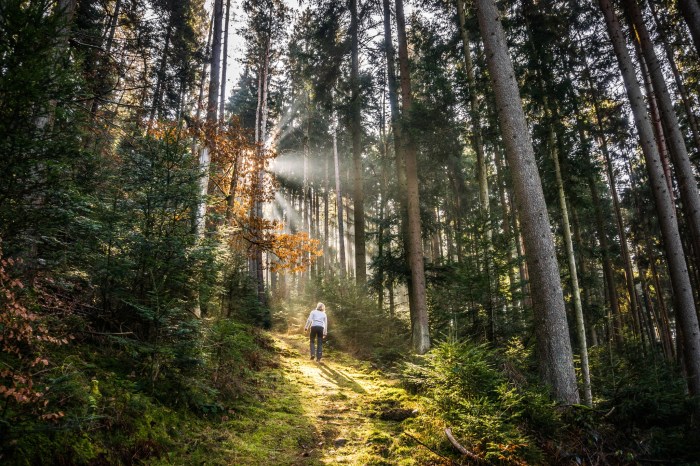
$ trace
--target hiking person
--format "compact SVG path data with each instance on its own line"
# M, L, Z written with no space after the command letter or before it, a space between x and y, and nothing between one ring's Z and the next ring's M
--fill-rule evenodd
M319 302L314 310L311 311L305 325L304 330L306 331L310 329L310 359L313 360L315 359L320 362L322 357L322 346L323 340L326 336L328 327L324 304Z

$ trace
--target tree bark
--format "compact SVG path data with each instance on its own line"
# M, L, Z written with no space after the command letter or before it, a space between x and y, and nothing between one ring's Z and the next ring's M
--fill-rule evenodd
M219 98L221 66L222 32L223 10L223 0L214 0L214 11L212 44L212 48L210 64L210 81L208 97L207 114L207 123L214 124L217 120L217 114Z
M544 380L551 385L554 395L559 402L568 404L579 403L579 398L559 270L548 215L529 131L523 109L512 63L508 53L506 40L499 13L493 0L475 0L477 15L485 49L487 63L496 99L498 115L509 165L512 170L513 186L525 244L530 277L540 370Z
M683 136L663 74L660 63L656 55L653 44L636 0L624 0L625 6L628 11L637 33L633 36L639 41L650 76L668 146L675 172L683 208L693 239L693 250L700 253L700 194ZM653 96L649 96L650 101Z
M223 121L225 113L227 75L228 57L228 41L229 35L230 13L230 6L231 0L226 0L226 10L224 19L225 23L223 41L223 51L222 56L223 60L221 74L219 108L219 118Z
M593 93L593 105L596 118L598 136L600 147L604 157L607 179L612 198L623 263L630 306L630 312L634 313L638 307L638 302L635 290L633 268L627 240L627 236L618 194L617 190L615 174L613 168L612 159L605 136L601 110L597 93L588 75L590 89ZM622 343L622 337L623 325L621 312L613 316L615 321L613 328L613 332L618 346Z
M483 222L485 222L486 244L484 271L487 277L488 287L488 309L490 334L489 338L492 342L495 337L495 328L494 313L496 305L493 286L494 278L491 265L493 254L493 234L491 225L487 162L482 139L477 96L476 91L476 82L473 63L471 55L468 32L466 28L466 16L464 0L457 0L457 6L460 29L469 94L469 109L472 126L472 143L477 159L477 175L479 187L479 204Z
M414 351L418 354L423 354L429 350L430 346L429 326L426 299L426 291L420 210L417 151L411 132L405 130L412 117L412 94L409 67L408 48L403 7L403 0L396 0L396 11L397 33L399 48L400 77L402 101L402 145L404 149L404 156L406 176L406 192L408 220L409 258L409 265L411 272L411 283L412 305L411 309L412 325L412 343Z
M560 164L558 151L555 145L553 122L550 118L549 138L550 152L554 165L555 177L559 204L562 216L562 224L566 253L569 269L574 310L576 321L576 330L578 339L583 383L584 402L588 407L592 406L592 399L590 373L588 358L588 349L584 316L579 283L576 260L572 237L567 204ZM545 107L548 105L545 98Z
M355 255L356 283L360 286L364 286L367 280L366 265L365 213L364 204L364 190L362 161L361 122L361 108L359 78L359 35L358 0L350 0L350 7L351 21L350 25L351 47L351 74L350 78L351 92L351 132L353 156L353 185L355 237Z
M700 5L697 0L678 0L678 6L689 28L694 45L699 56L700 56Z
M686 366L688 371L688 384L691 395L700 395L700 330L687 267L672 201L663 172L658 151L654 142L653 130L646 111L642 94L626 46L619 22L608 0L599 0L599 4L604 15L607 27L619 64L634 117L646 163L649 179L654 196L672 283L676 312L681 328Z
M667 38L665 34L668 27L666 22L661 20L652 1L649 5L657 27L660 41L662 45L674 77L684 108L693 137L696 151L700 151L700 131L697 119L692 109L691 99L682 77L676 63L671 47L669 46Z
M171 39L173 23L173 15L171 12L166 30L166 34L164 42L163 55L162 53L159 69L157 76L156 86L154 91L154 95L148 122L152 124L156 114L160 107L162 96L162 89L166 71L169 50Z
M337 117L334 112L332 127L332 130L334 165L336 192L337 218L338 224L338 246L340 262L340 277L345 278L347 269L346 262L344 232L343 207L341 185L340 170L337 143Z

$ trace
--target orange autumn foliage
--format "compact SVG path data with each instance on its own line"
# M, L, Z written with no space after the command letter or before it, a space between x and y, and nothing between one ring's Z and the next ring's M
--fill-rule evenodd
M209 216L216 219L213 223L228 234L228 245L250 255L256 247L276 257L270 266L273 271L286 270L301 271L309 267L322 253L319 241L310 237L307 233L285 233L283 222L259 217L254 212L254 204L274 201L277 188L276 181L268 169L270 162L278 155L273 151L252 143L250 131L243 128L238 118L234 117L224 124L214 125L204 125L186 130L180 134L175 133L184 131L174 126L160 126L150 130L155 137L168 138L175 142L178 137L193 137L199 145L207 144L212 149L210 175L208 207Z
M60 344L68 343L66 339L60 339L53 337L42 323L38 315L28 309L21 298L24 285L21 280L12 276L11 271L19 263L11 258L3 258L0 250L0 351L2 355L2 365L0 369L0 397L20 408L25 408L45 420L58 420L64 413L40 413L49 403L44 398L44 392L36 387L35 378L38 372L49 366L49 361L41 355L43 343Z

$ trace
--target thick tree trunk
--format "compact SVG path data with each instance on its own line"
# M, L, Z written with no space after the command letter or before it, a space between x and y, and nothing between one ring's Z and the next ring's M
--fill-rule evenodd
M666 22L661 20L652 1L649 5L657 27L658 34L676 83L684 108L693 137L696 152L700 150L700 131L697 119L692 109L691 99L682 77L678 68L671 48L665 35L668 27Z
M429 350L430 346L429 326L426 299L426 291L420 210L417 150L411 131L402 131L406 177L406 193L408 217L409 261L409 267L411 271L411 293L413 298L411 303L412 331L412 343L414 351L419 354L423 354ZM411 121L412 111L412 94L409 67L408 48L403 7L403 0L396 0L396 15L399 50L400 78L402 99L402 126Z
M351 47L351 103L351 133L353 156L353 184L355 239L355 255L356 283L361 286L365 285L367 280L366 267L366 251L363 170L362 166L361 119L361 108L359 78L359 35L358 0L350 0L350 7L351 21L350 25Z
M493 0L475 0L477 15L485 49L487 63L496 98L498 115L509 165L512 170L513 183L518 211L521 222L529 268L540 370L545 381L550 384L557 400L566 404L578 403L579 399L561 283L552 234L540 178L515 76L498 10Z
M659 111L675 172L683 208L693 239L693 250L700 253L700 194L683 136L663 74L660 63L656 55L653 44L636 0L624 0L625 6L632 20L636 32L634 36L639 41L652 83Z
M676 311L682 334L686 366L688 371L688 386L692 395L700 395L700 330L687 267L672 201L665 179L658 151L655 145L652 126L645 108L644 101L622 33L619 22L608 0L599 0L611 40L618 60L639 135L651 186L655 201L671 278Z
M688 26L698 55L700 56L700 5L697 0L678 0L678 6Z

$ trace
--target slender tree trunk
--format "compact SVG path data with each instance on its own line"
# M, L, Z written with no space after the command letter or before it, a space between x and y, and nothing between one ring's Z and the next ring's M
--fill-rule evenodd
M414 351L419 354L423 354L430 349L430 341L426 297L426 292L420 211L417 150L411 131L402 131L402 146L404 150L404 157L406 176L406 193L408 217L409 261L409 267L411 271L411 293L413 297L411 310L412 324L412 343ZM409 67L408 48L403 7L403 0L396 0L396 15L399 50L400 78L402 98L402 127L406 127L405 122L411 121L412 109L412 94Z
M598 97L592 83L588 82L593 93L593 104L596 117L598 137L601 150L604 157L607 179L612 197L622 257L624 268L631 313L637 313L638 305L634 284L634 276L631 258L629 251L625 226L616 185L616 179L613 168L612 160L605 136L601 110ZM622 343L622 333L623 327L621 313L613 316L615 320L614 332L617 344Z
M673 202L666 183L659 155L654 142L653 130L646 111L642 95L618 20L608 0L598 0L603 13L608 30L621 70L630 102L644 155L652 191L654 196L671 278L676 311L682 332L686 366L688 371L688 384L691 395L700 395L700 329L687 267L679 233L677 220L672 206Z
M614 278L614 272L610 255L609 245L604 223L601 205L601 201L596 183L594 177L589 177L589 185L595 214L596 224L602 256L602 265L611 314L615 324L612 333L618 347L622 344L622 338L620 330L620 320L619 299L616 284Z
M687 24L698 55L700 56L700 5L697 0L678 0L678 6Z
M207 126L215 125L217 119L218 97L220 66L221 44L222 0L215 0L212 24L212 47L210 59L210 77L206 119ZM200 170L202 174L200 180L200 194L201 198L196 219L197 231L198 238L203 238L206 225L206 198L208 194L209 175L211 156L210 152L214 149L211 141L207 136L207 141L200 150L199 163ZM213 129L205 128L205 132Z
M579 245L579 250L577 256L577 262L583 282L588 282L592 284L582 286L582 303L583 309L590 310L593 306L591 289L593 288L594 279L589 271L587 258L583 251L584 248L591 250L594 241L590 236L587 236L587 241L584 241L581 231L581 225L578 213L573 209L572 217L573 236L575 243ZM591 320L589 315L584 314L585 326L587 333L587 341L590 341L590 346L598 346L598 339L594 324Z
M222 57L223 61L222 65L221 74L220 87L219 118L223 121L225 114L226 92L227 77L228 55L229 23L230 25L230 6L231 0L226 0L226 10L224 19L225 23L223 41L223 50Z
M341 188L340 167L338 153L336 131L337 133L337 117L334 112L332 127L333 135L333 149L336 191L337 216L338 222L338 245L340 261L340 277L343 278L346 276L346 260L344 234L343 204L343 200Z
M271 39L268 35L265 47L263 62L261 66L258 93L259 97L256 118L256 165L256 187L254 191L254 195L260 196L264 185L264 162L266 149L268 108L268 83L269 79L270 43ZM266 306L263 254L260 245L254 243L252 262L251 273L257 285L258 300L261 305ZM253 212L251 216L254 223L254 235L256 243L260 242L260 224L263 218L262 205L262 200L258 198L254 200L252 208Z
M303 209L302 214L303 228L311 237L311 208L310 204L311 198L311 190L309 182L309 155L310 149L309 145L311 120L310 109L311 109L309 93L305 91L305 120L303 123L303 157L302 190L302 203ZM308 279L310 276L310 269L302 272L302 279ZM307 259L311 257L307 253Z
M554 165L555 177L559 204L562 216L562 225L567 259L569 268L577 334L579 346L583 387L584 403L588 406L592 406L592 399L590 373L588 358L588 347L586 339L586 330L577 270L576 258L573 243L568 210L558 152L555 146L553 122L550 118L549 138L550 152ZM547 106L545 98L545 107Z
M168 59L173 23L173 15L171 14L168 23L165 36L163 52L160 63L159 70L157 74L156 86L154 91L154 95L148 122L152 124L155 118L156 113L160 108L162 97L162 93L163 81L165 80L165 76Z
M559 270L548 215L529 131L521 103L520 96L499 13L493 0L475 0L479 25L485 49L487 63L496 99L498 115L509 165L512 169L513 185L528 258L535 324L538 343L538 357L543 378L550 385L557 400L566 404L579 403L579 398Z
M468 31L466 27L466 16L464 0L457 0L458 17L460 25L460 34L462 39L463 51L469 91L469 108L472 125L472 143L477 159L477 175L479 187L479 204L482 220L485 224L486 242L484 268L488 284L488 297L487 310L489 317L489 326L490 332L489 339L493 341L495 337L495 326L494 315L496 304L493 282L495 281L493 271L491 266L493 254L493 235L490 216L490 208L487 163L481 134L482 130L479 114L474 67L471 55Z
M207 114L207 123L213 124L217 122L217 114L219 98L221 68L222 42L221 44L222 34L223 10L223 0L214 0L214 11L212 45L212 51L210 63L210 81L208 97Z
M506 246L506 254L509 282L509 293L512 297L516 283L516 277L514 271L515 257L518 251L514 251L515 247L514 242L514 237L510 219L511 213L511 207L506 195L504 167L503 167L499 149L494 151L498 190L502 213L502 228ZM517 306L519 312L522 309L519 303ZM513 300L511 296L511 305Z
M324 191L323 195L324 205L324 223L323 246L323 250L324 254L323 259L324 274L330 265L328 260L329 248L329 197L330 183L329 168L330 166L328 157L325 157L324 184Z
M122 0L116 0L113 12L110 18L107 40L105 44L105 55L109 57L111 54L114 38L116 30L118 24L118 20L121 10L121 6ZM99 108L100 104L100 97L96 96L94 97L91 107L91 114L94 119L95 116Z
M666 339L668 340L671 351L670 355L670 359L674 361L679 361L679 356L676 350L676 346L674 343L670 328L670 316L663 293L663 289L656 264L656 258L653 254L649 262L658 302L661 309L661 314L666 330Z

